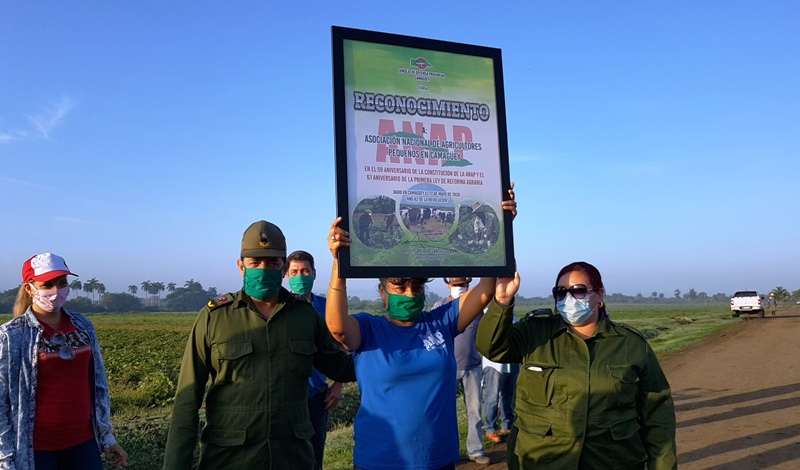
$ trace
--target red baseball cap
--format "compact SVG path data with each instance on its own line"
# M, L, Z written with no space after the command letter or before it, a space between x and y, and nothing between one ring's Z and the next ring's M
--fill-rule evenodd
M78 275L71 272L63 258L51 253L48 252L36 255L25 261L22 268L22 278L23 284L30 281L45 282L64 275Z

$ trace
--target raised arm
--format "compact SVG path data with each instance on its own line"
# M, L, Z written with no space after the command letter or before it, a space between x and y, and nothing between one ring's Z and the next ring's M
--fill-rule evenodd
M360 347L361 337L360 327L357 320L349 315L347 303L346 280L339 277L339 265L338 254L340 248L348 248L351 243L348 232L338 226L343 218L339 217L332 223L328 238L328 245L333 257L333 263L326 303L326 323L333 337L346 348L351 351Z
M476 334L476 346L481 355L495 362L506 363L516 363L521 361L522 357L519 350L518 343L511 338L515 335L513 325L513 305L514 296L519 289L520 281L519 274L515 273L514 278L498 278L494 301L489 307L486 314L482 318L478 326Z
M462 333L483 310L491 300L495 292L497 278L481 278L478 284L459 297L459 306L458 329Z
M481 278L480 283L460 297L458 327L460 332L463 332L466 328L480 313L485 308L495 295L497 284L497 278ZM517 213L517 203L515 200L514 184L512 181L508 190L508 199L502 200L501 205L503 210L511 213L512 219L516 217ZM505 300L505 296L502 293L497 300ZM519 286L519 278L517 274L516 281L517 290ZM513 292L508 303L513 299ZM506 287L508 282L502 284Z
M512 220L516 217L517 213L517 203L515 199L515 194L514 189L515 185L513 181L510 184L510 188L508 191L509 199L503 200L501 204L503 210L511 213Z

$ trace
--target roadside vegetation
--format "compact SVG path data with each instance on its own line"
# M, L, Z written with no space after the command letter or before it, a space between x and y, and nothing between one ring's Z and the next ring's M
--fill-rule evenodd
M109 378L113 415L112 419L118 439L130 456L129 470L149 470L161 467L170 411L185 343L196 315L192 313L160 313L94 314L89 315L98 333ZM613 320L630 324L646 335L660 358L673 353L740 322L742 318L731 318L727 303L712 305L659 305L609 304L608 310ZM324 468L334 470L352 469L353 420L360 401L357 385L350 384L344 387L343 398L338 407L331 413ZM526 299L517 303L516 312L519 317L536 308L549 308L553 304L543 301L531 302ZM462 447L466 433L466 419L462 400L458 400ZM10 315L0 315L0 324L10 319ZM371 303L369 311L381 314ZM487 449L494 445L489 441L485 441Z
M126 292L115 293L106 291L105 285L94 277L85 282L75 279L70 283L71 291L70 298L65 306L71 310L84 313L132 312L196 312L205 305L208 300L218 295L216 287L204 288L201 283L192 279L185 281L181 288L176 282L145 281L127 286ZM704 306L728 304L731 297L724 293L711 294L691 288L684 292L677 288L671 293L653 291L648 296L641 293L630 295L619 293L608 293L605 300L610 304L629 305L694 306L699 304ZM758 292L762 295L774 294L779 304L796 303L800 304L800 288L792 292L780 285L768 292ZM357 296L350 296L347 301L352 311L377 311L380 307L380 300L361 299ZM19 286L0 292L0 313L10 313L18 291ZM517 296L519 305L524 306L535 305L548 306L552 303L550 297L527 297ZM426 294L428 305L432 305L441 298L437 293L430 291ZM162 298L164 292L168 293Z

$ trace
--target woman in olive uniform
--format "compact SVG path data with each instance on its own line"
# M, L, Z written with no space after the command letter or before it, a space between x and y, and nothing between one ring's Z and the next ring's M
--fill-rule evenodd
M602 280L599 271L589 263L575 262L559 271L553 291L558 316L533 316L512 324L513 304L503 305L494 300L478 326L476 342L481 354L493 361L504 363L522 363L516 391L516 419L508 444L510 469L645 469L676 469L675 413L669 385L652 350L642 334L628 326L612 322L606 313Z

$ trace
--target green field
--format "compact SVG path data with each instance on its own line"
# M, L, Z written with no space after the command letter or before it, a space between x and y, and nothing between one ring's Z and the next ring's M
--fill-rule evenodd
M161 467L171 404L185 342L196 314L170 313L147 314L102 314L88 315L95 326L100 340L109 378L115 434L130 457L129 470L150 470ZM630 324L647 335L652 346L660 357L670 354L739 322L740 318L732 319L727 304L709 306L697 305L665 306L609 305L609 312L613 320ZM342 400L331 416L325 459L325 469L352 469L353 418L359 403L358 388L353 384L345 387ZM459 401L459 422L462 446L466 435L466 418L461 399ZM520 314L545 305L519 305L516 310ZM10 319L10 315L0 315L0 323ZM690 318L692 322L684 324L683 318ZM493 444L488 441L484 444L490 448Z

